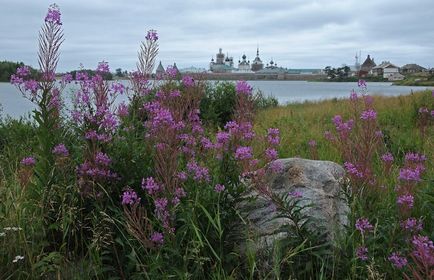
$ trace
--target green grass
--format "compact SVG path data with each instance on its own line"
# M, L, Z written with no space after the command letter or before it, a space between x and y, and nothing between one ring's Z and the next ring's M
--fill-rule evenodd
M339 161L339 156L324 137L324 131L333 130L332 117L338 114L345 118L351 117L351 108L347 99L335 100L316 102L310 102L291 104L261 111L256 116L256 127L257 131L264 130L268 127L275 127L280 129L282 142L280 149L280 158L298 156L306 158L310 157L308 141L314 139L318 144L319 159ZM427 106L432 103L430 92L419 92L409 95L394 97L374 97L374 105L378 113L379 125L389 140L390 147L392 152L418 151L427 153L428 157L434 155L434 148L432 139L427 139L423 142L416 124L418 107ZM431 126L430 134L432 137L432 128Z

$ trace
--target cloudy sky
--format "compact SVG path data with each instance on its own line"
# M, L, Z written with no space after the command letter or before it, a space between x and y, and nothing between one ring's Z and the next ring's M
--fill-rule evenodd
M272 58L281 66L289 68L323 68L328 65L337 66L353 64L356 52L361 51L363 59L369 54L378 62L388 60L400 66L407 63L417 63L426 67L434 67L434 0L292 0L222 0L218 1L202 0L147 0L73 0L58 0L62 15L63 26L66 40L63 44L59 71L77 69L82 62L86 68L94 68L99 60L109 61L111 69L120 68L133 71L139 46L148 29L157 29L160 37L160 58L164 66L176 62L179 68L193 66L206 67L220 47L237 61L244 53L253 61L258 44L262 60L267 62ZM51 1L39 0L0 0L0 60L22 61L36 67L37 35Z

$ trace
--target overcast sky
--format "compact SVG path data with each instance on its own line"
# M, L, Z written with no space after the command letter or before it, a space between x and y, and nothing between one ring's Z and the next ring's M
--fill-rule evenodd
M85 0L59 0L65 37L58 69L62 71L77 69L81 62L87 68L95 68L98 61L108 61L112 70L119 68L133 71L140 42L148 29L157 29L160 39L160 53L158 59L165 65L176 62L179 68L192 66L208 68L209 61L220 47L237 61L245 53L249 60L253 60L259 44L261 60L268 62L272 58L281 66L289 68L323 68L328 65L337 66L354 64L355 53L361 51L363 60L370 53L377 63L387 60L400 66L407 63L417 63L425 67L434 67L434 0L292 0L223 0L219 1L197 0L147 0ZM0 0L0 60L21 61L37 67L37 36L49 5L53 1L37 0Z

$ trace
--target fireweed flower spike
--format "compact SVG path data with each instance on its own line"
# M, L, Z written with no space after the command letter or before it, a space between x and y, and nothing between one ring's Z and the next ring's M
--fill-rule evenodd
M61 17L61 14L59 8L56 4L51 4L48 10L48 12L45 18L45 22L57 24L55 25L62 25L60 15Z
M246 82L244 81L238 81L236 84L236 92L239 94L251 95L252 93L253 88Z
M362 89L367 87L366 81L361 79L359 80L358 81L358 87L362 88Z
M154 41L154 42L158 40L158 35L156 30L155 30L152 29L148 31L146 36L145 39L150 41Z
M401 256L399 253L395 252L393 252L388 258L388 259L396 268L400 269L407 265L408 262L406 258Z
M55 146L52 151L55 155L63 157L67 157L69 156L69 152L65 145L61 143Z
M361 260L364 261L366 261L368 258L368 249L366 247L362 246L356 249L356 257Z
M132 79L134 91L139 93L143 92L143 88L146 83L144 80L151 74L154 68L156 57L158 53L159 49L158 44L158 35L156 30L149 30L145 37L145 41L141 41L140 50L138 53L137 73L134 74Z
M373 226L370 223L367 218L359 218L356 222L355 226L357 230L359 230L363 235L364 233L365 232L369 232L373 230Z
M23 158L20 163L22 164L20 165L27 166L33 166L37 163L36 162L35 158L31 157L25 157L27 158Z

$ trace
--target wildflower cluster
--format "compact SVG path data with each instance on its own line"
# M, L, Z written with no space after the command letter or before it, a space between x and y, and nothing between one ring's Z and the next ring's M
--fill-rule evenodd
M74 108L71 114L72 118L87 144L87 153L83 163L77 167L77 173L79 177L79 185L83 195L97 194L93 189L95 183L101 183L111 181L117 177L116 173L110 170L111 159L103 151L112 139L119 124L119 117L116 115L117 107L113 104L117 96L124 93L125 89L123 85L115 82L111 83L104 80L103 74L109 72L109 67L108 63L103 61L99 63L94 76L89 76L87 72L83 71L76 73L75 82L79 87L75 94L74 103Z
M349 102L352 109L353 117L346 121L339 115L334 116L332 120L335 127L335 133L328 131L324 133L325 138L333 143L341 153L341 155L345 162L344 166L351 177L355 182L368 183L372 186L375 182L372 164L375 155L378 151L383 135L377 124L377 113L373 107L373 98L366 94L366 82L361 80L359 86L361 90L360 96L354 91L352 91Z

